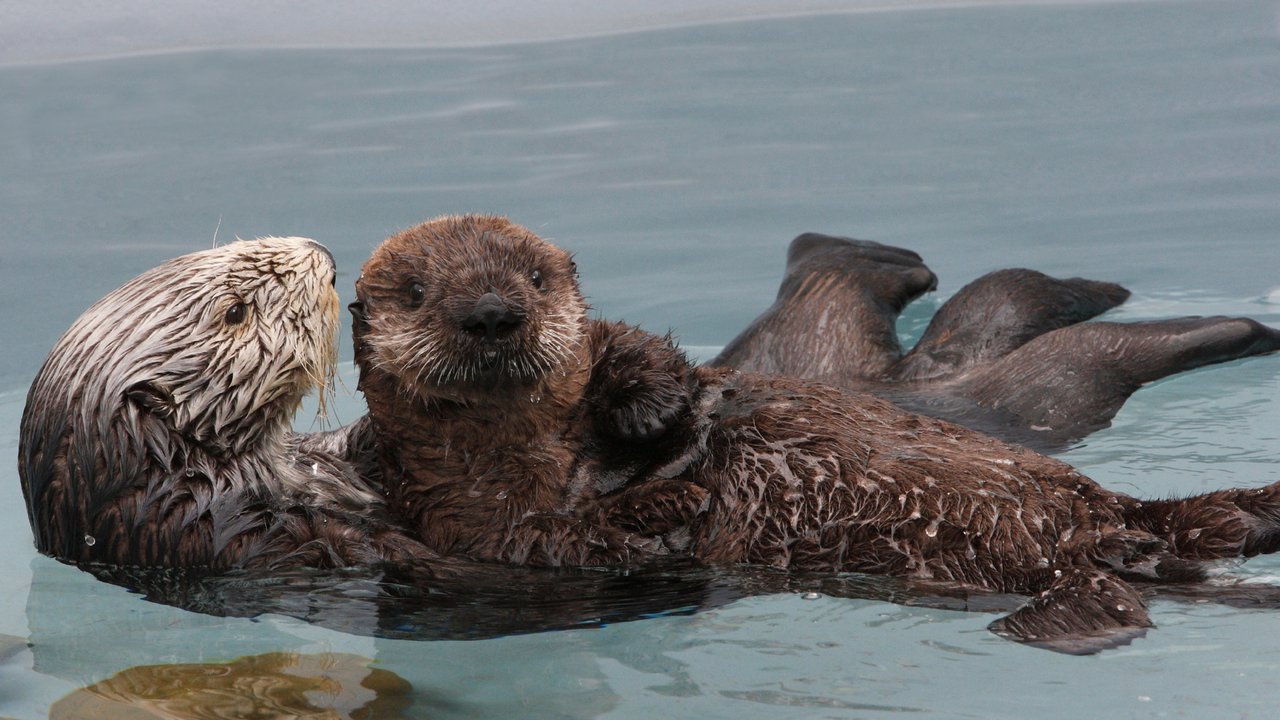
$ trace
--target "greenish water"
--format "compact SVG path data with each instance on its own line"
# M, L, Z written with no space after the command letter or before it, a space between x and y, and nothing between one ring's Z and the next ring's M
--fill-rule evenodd
M984 271L1011 266L1118 281L1135 295L1111 320L1235 313L1280 326L1280 28L1276 3L1211 1L981 7L819 16L702 25L577 40L453 49L221 50L0 68L0 338L0 543L0 716L43 717L57 697L136 665L218 661L271 651L342 652L369 658L413 684L413 716L450 717L1080 717L1268 718L1278 703L1280 611L1155 601L1156 629L1129 647L1082 659L1005 643L984 630L994 613L926 609L866 600L776 594L744 599L687 616L666 616L593 628L470 641L385 640L274 615L255 621L196 614L153 604L34 553L13 461L24 391L56 337L96 298L166 258L236 236L299 233L329 245L340 265L339 289L348 300L360 263L383 236L445 211L502 212L576 253L586 290L599 313L675 334L699 355L714 352L772 300L789 238L810 230L874 239L918 250L941 278L939 291L908 311L900 328L911 337L943 299ZM1192 372L1139 391L1108 429L1064 457L1109 487L1150 497L1280 480L1280 358L1270 357ZM1280 583L1280 559L1258 558L1235 571L1259 582ZM337 409L342 422L359 416L362 402L348 393Z

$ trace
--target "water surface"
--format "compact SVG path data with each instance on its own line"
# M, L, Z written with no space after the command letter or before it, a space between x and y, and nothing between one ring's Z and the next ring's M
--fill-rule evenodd
M412 684L416 713L436 717L1077 717L1268 717L1278 704L1280 611L1157 600L1151 611L1158 628L1129 647L1086 658L1065 657L1004 642L984 630L997 615L780 591L627 622L469 640L393 639L355 622L344 628L271 613L256 620L195 613L148 602L34 553L13 463L24 391L59 334L96 298L164 259L240 235L307 234L333 249L345 299L366 254L387 234L441 212L498 211L575 252L587 293L599 313L666 331L703 357L727 341L772 300L789 238L808 230L869 238L918 250L941 278L939 290L908 310L900 329L912 338L942 300L983 272L1011 265L1121 282L1135 294L1110 320L1235 313L1280 326L1280 43L1276 3L1211 1L942 8L718 23L552 42L445 49L232 49L0 67L0 305L0 450L11 460L0 465L0 716L43 717L58 697L140 665L210 663L275 652L341 653L368 658ZM1270 357L1196 371L1141 390L1107 429L1064 456L1108 487L1144 495L1184 493L1280 480L1280 358ZM1236 571L1256 581L1280 583L1280 560L1261 557ZM344 423L360 415L362 402L347 391L336 413Z

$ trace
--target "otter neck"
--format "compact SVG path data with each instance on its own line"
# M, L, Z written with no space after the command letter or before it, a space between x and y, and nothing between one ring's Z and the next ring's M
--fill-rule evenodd
M464 398L441 396L420 396L408 404L416 424L438 438L437 442L448 442L458 447L468 447L478 451L533 444L560 437L571 424L582 398L586 382L586 372L576 372L571 376L546 377L529 386L492 394L470 394Z
M528 392L469 398L467 402L423 395L405 396L395 378L373 368L361 378L377 437L384 474L384 490L391 506L416 528L419 539L437 551L491 559L502 555L501 539L483 529L514 527L531 514L559 513L565 504L566 489L580 443L574 435L590 363L555 371L528 387Z

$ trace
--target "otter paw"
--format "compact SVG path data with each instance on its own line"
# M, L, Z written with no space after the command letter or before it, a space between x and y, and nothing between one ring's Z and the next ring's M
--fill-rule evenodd
M688 398L683 394L669 396L634 398L629 402L608 412L607 433L617 439L647 441L659 438L675 425L688 408Z

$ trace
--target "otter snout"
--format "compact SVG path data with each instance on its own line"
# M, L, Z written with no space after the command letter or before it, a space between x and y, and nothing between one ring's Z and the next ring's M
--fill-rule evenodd
M308 240L307 245L313 250L319 253L327 260L330 271L330 275L329 280L331 285L336 287L336 262L334 257L327 247L316 241L312 240Z
M508 336L523 324L523 317L514 311L495 293L489 291L479 298L469 315L461 320L460 327L466 332L486 342L495 342Z

